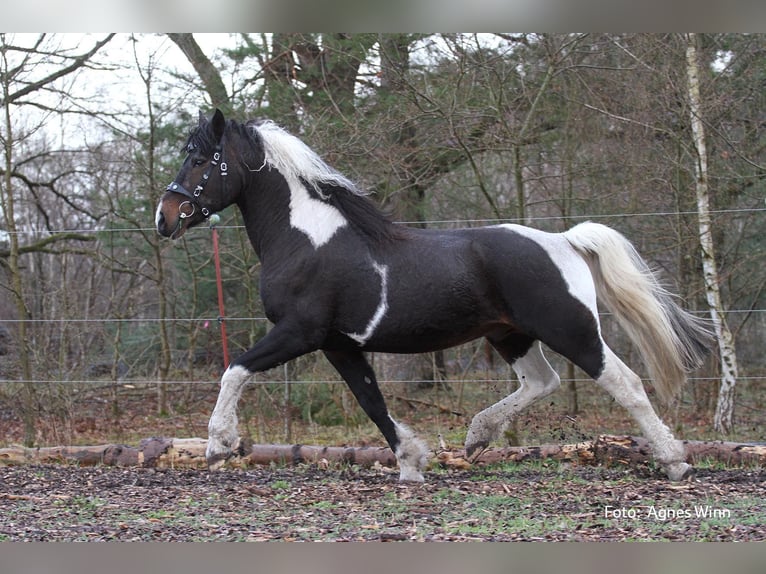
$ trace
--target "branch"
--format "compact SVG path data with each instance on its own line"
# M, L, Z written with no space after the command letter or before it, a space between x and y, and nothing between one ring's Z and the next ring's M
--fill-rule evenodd
M74 58L73 62L69 65L36 82L32 83L9 95L7 101L12 102L17 99L40 89L50 83L75 71L87 63L88 60L113 38L115 34L113 33L108 35L105 39L99 42L88 52Z
M70 233L62 233L53 235L29 245L19 247L19 254L21 254L46 251L47 246L55 242L71 240L76 241L95 241L95 237L91 235L86 235L72 232ZM4 249L0 251L0 258L8 258L10 255L10 250Z
M201 49L191 33L168 33L167 36L179 47L202 81L214 107L222 108L225 114L230 111L230 99L226 88L217 69Z
M441 413L464 417L465 413L460 412L440 404L419 399L395 395L394 394L393 398L402 402L407 403L411 408L413 404L418 404L438 409L437 410Z

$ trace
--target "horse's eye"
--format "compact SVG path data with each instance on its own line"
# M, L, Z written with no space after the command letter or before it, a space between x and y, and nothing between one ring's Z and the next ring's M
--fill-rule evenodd
M193 161L193 165L194 167L198 167L204 164L205 162L205 160L201 159L196 159L194 160Z

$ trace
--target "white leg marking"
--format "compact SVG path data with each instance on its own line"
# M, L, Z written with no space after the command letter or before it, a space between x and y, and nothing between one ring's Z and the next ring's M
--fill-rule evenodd
M418 439L412 430L407 426L392 420L395 425L399 444L395 453L400 467L400 482L424 482L424 478L422 472L428 461L429 451L426 445L422 440Z
M509 426L514 416L533 403L555 391L559 387L560 378L550 365L544 355L539 340L530 349L527 353L513 364L513 368L519 379L520 386L515 392L474 416L468 431L465 444L469 456L477 447L485 447L493 440L499 437Z
M237 446L239 439L237 426L238 422L236 410L238 401L247 382L253 374L243 367L235 365L228 368L222 377L221 386L216 405L209 421L208 430L209 435L206 451L206 458L211 469L220 468Z
M640 378L630 369L605 345L605 364L603 372L596 382L613 396L621 406L627 409L639 425L644 436L650 441L655 459L662 465L670 480L680 480L688 475L692 468L685 460L685 450L682 442L677 440L655 412L647 396Z
M346 226L348 222L338 209L322 201L312 198L301 181L289 176L285 176L290 190L290 223L292 227L301 231L308 237L315 249L329 242L337 231Z
M388 266L373 262L374 269L380 278L381 284L381 292L379 304L374 314L363 333L344 333L349 337L354 340L362 346L369 340L385 315L388 309L387 299L388 281Z

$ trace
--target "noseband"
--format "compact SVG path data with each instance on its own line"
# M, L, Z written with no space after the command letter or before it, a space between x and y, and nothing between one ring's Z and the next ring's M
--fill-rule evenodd
M205 218L209 217L211 213L209 209L200 204L199 198L208 182L213 169L217 166L219 166L221 176L224 177L228 175L228 167L226 161L221 161L222 155L222 148L220 144L215 147L213 156L207 169L203 174L201 179L192 192L183 187L181 184L175 181L168 185L166 190L184 195L189 200L182 202L179 206L179 218L184 219L192 216L195 212L198 207ZM191 213L186 213L181 210L185 204L189 204L192 209ZM225 190L226 179L223 179L223 185Z

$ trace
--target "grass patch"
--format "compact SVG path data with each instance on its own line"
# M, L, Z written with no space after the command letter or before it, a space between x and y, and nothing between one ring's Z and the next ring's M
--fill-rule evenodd
M427 472L425 484L398 484L395 472L355 468L321 470L309 465L202 474L194 472L75 468L52 466L23 475L24 467L0 469L8 495L0 500L0 536L10 540L299 540L322 541L394 540L676 540L691 541L758 540L766 539L766 501L762 498L763 471L701 469L696 482L676 483L620 469L569 466L551 461L537 461L527 464L500 464L474 470Z

